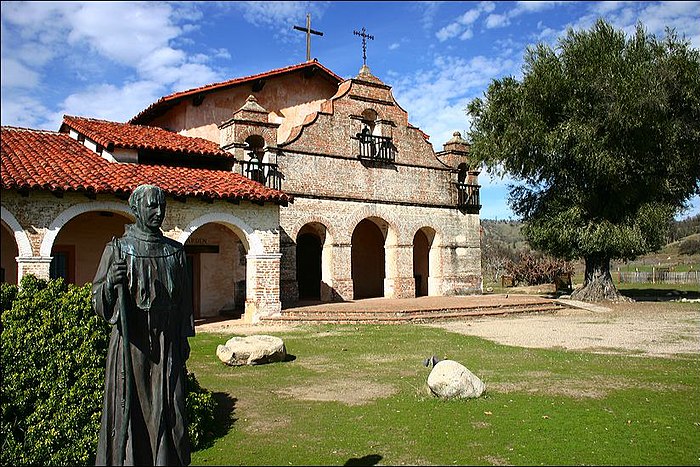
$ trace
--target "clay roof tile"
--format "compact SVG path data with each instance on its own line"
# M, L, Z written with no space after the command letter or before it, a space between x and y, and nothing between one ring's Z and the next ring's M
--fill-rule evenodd
M101 157L67 134L63 133L12 127L3 127L0 131L0 186L4 189L29 190L46 190L54 192L129 193L139 185L147 183L159 185L167 194L178 196L190 196L215 199L261 201L285 205L292 200L291 196L280 191L271 189L231 171L195 168L110 162Z

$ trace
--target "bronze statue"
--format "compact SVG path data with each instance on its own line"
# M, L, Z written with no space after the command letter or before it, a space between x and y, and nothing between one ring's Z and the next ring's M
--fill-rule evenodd
M165 196L160 188L150 185L141 185L135 189L129 199L129 205L136 218L136 224L127 226L124 236L112 240L105 248L93 283L92 302L96 313L113 324L106 365L104 402L96 461L96 465L187 465L191 462L185 410L186 386L186 363L190 349L187 338L194 335L191 290L184 249L181 244L164 236L160 229L165 213Z

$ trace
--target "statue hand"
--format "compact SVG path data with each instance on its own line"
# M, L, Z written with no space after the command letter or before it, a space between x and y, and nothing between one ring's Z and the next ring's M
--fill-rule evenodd
M126 261L122 260L123 261L114 261L111 266L107 274L107 282L110 288L114 289L117 285L125 283L127 271Z

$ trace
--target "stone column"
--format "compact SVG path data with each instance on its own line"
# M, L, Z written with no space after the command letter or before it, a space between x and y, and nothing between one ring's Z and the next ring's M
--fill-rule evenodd
M280 271L280 281L282 306L286 308L296 305L299 299L296 265L296 244L285 234L280 237L280 248L282 253Z
M32 274L39 278L48 280L50 277L50 265L53 258L51 257L33 256L35 257L17 257L16 259L18 266L18 285L24 276L27 274Z
M279 315L281 311L280 290L280 274L281 254L250 254L246 256L247 262L247 285L244 321L250 323L258 323L261 317Z
M480 248L472 248L460 245L447 245L444 249L443 257L445 261L441 278L442 295L465 295L477 293L481 293L483 288L480 266Z
M334 243L333 248L332 281L332 290L330 293L332 296L332 301L353 300L354 288L352 278L352 266L351 244L347 243Z
M386 271L386 276L384 282L384 296L387 298L415 298L415 280L413 276L413 245L386 246L386 260L387 264Z

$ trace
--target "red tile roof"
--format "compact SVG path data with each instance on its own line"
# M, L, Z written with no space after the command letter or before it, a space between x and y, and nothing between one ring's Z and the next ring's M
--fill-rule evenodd
M292 200L291 196L279 191L268 188L241 175L229 171L110 162L104 159L65 133L9 127L3 127L0 131L0 186L4 189L29 190L47 190L53 192L71 192L129 194L140 184L154 184L160 187L168 194L175 196L189 196L207 199L243 200L255 202L270 202L285 205Z
M157 101L131 119L128 123L145 123L163 111L184 98L199 94L223 89L250 82L300 70L317 68L324 72L328 78L339 83L343 81L343 79L314 59L313 61L309 61L299 64L277 69L262 73L211 84L181 92L177 92L161 98Z
M235 155L221 149L218 144L202 138L185 136L161 128L114 122L96 119L79 117L65 115L61 128L61 132L68 132L66 126L71 128L106 148L111 152L116 147L130 149L140 149L216 157L233 159Z

